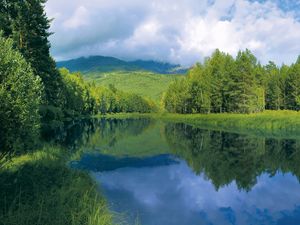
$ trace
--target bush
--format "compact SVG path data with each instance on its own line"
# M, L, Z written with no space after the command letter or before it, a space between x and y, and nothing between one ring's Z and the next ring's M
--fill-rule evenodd
M18 150L26 149L30 149L34 143L35 137L39 135L40 122L39 107L42 99L43 87L40 79L38 76L34 75L30 66L21 55L19 52L13 49L13 41L9 39L6 39L0 36L0 105L0 148L1 154Z

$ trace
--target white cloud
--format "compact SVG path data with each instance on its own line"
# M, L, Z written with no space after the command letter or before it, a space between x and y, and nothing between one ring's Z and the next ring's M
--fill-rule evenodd
M87 9L83 6L81 6L77 8L74 13L70 18L65 21L64 20L63 26L66 28L72 28L70 29L78 28L82 26L86 26L89 25L90 22L88 17L88 13Z
M279 64L283 62L288 63L294 62L300 52L300 22L296 20L295 13L281 10L273 1L259 2L252 2L245 0L217 0L213 1L209 0L202 1L196 0L128 0L124 1L112 0L69 0L65 1L57 0L49 0L46 6L48 16L57 18L51 28L56 34L51 37L52 51L57 59L75 58L80 56L97 55L110 55L127 59L153 59L191 65L196 61L210 55L216 48L234 55L238 50L248 48L265 64L268 60L273 60Z

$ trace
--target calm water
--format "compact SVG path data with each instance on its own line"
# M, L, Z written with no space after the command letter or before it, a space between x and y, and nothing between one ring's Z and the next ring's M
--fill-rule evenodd
M300 224L300 140L275 139L214 131L196 128L182 124L163 123L147 120L103 120L99 121L90 121L83 124L78 124L62 138L67 146L79 150L80 160L71 162L71 166L75 168L90 171L91 175L99 185L99 189L105 195L112 210L121 214L115 218L127 224L159 225L234 224Z

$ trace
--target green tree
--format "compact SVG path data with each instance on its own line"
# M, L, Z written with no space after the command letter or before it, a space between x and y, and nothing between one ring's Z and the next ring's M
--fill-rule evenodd
M288 72L286 80L286 100L287 108L293 110L300 110L300 57L299 57L296 63L292 65L291 66Z
M210 77L207 76L205 72L206 72L204 68L201 64L197 63L189 72L188 77L188 83L189 87L188 87L190 98L188 102L189 102L189 112L196 113L207 113L211 112L211 90Z
M217 49L212 55L206 62L206 75L208 80L210 80L211 107L211 111L215 113L221 113L223 110L224 93L225 67L225 59L226 55Z
M59 107L63 107L62 82L60 74L56 69L56 65L50 54L50 45L48 38L51 34L49 31L51 21L47 17L44 8L45 0L27 0L19 1L15 0L9 1L5 0L0 2L0 19L4 18L0 24L0 28L3 30L6 37L10 37L14 40L14 44L31 66L36 75L40 76L45 87L45 98L44 104Z
M280 71L278 67L276 66L274 62L269 62L269 63L266 67L267 84L265 90L266 88L266 109L277 110L281 109L283 105L283 90L281 86L281 82Z
M236 71L232 75L232 81L230 89L231 89L230 98L231 96L231 103L235 112L246 113L261 111L261 108L256 108L257 99L262 96L257 96L262 92L258 91L258 87L255 75L255 71L257 64L257 60L253 54L249 50L243 51L245 52L240 51L237 56L236 61Z
M11 39L7 39L0 37L0 98L1 105L0 110L0 150L12 151L15 150L22 150L31 148L39 134L40 122L39 109L41 102L43 91L43 86L39 77L34 74L30 66L21 55L20 53L13 49L13 42Z
M186 79L182 80L177 80L172 83L165 94L164 105L165 103L165 109L170 112L177 113L190 113L190 109L191 109L189 102L191 98L190 96L189 89L189 85L188 81Z

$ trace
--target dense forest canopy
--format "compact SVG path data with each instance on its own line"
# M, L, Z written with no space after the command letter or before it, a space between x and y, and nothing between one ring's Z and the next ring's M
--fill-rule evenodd
M166 92L163 101L164 106L168 112L183 113L220 113L224 112L243 113L252 113L262 111L266 109L271 110L279 110L283 109L294 110L300 110L300 57L292 66L283 65L279 67L273 62L269 62L266 66L261 65L253 54L248 50L244 51L240 51L235 59L231 56L216 49L210 58L205 59L203 64L198 63L189 71L185 80L179 81L175 81Z

